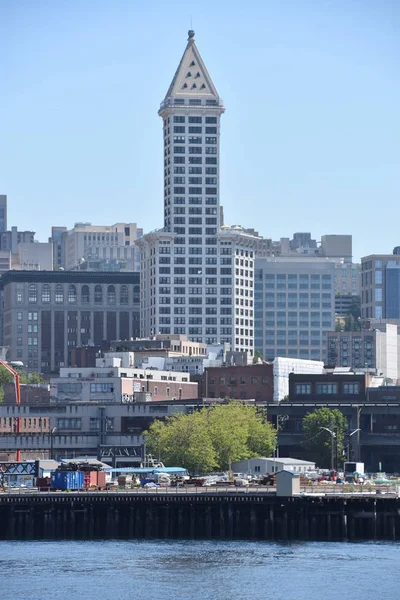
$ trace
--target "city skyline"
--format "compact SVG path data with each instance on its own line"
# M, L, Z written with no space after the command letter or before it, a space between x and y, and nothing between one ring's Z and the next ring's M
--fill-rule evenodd
M370 253L390 253L398 243L395 219L376 230L372 241L363 233L369 230L377 206L393 206L398 196L395 147L399 85L394 73L399 46L390 27L398 9L371 1L359 8L341 2L315 10L315 4L287 2L284 8L257 6L257 18L234 4L228 16L224 4L210 12L212 6L206 2L193 21L206 63L210 64L227 109L223 125L221 200L230 223L257 228L264 237L278 239L299 231L310 231L318 237L325 233L353 233L355 261ZM17 7L5 2L0 9L4 32L5 93L0 101L5 119L5 141L0 156L3 167L0 192L9 195L9 222L23 229L37 230L39 240L47 240L51 226L87 220L97 224L119 221L137 222L146 232L163 226L160 216L163 199L160 130L155 111L165 92L190 21L173 2L171 13L157 21L147 8L135 9L117 1L112 10L100 1L92 14L91 5L50 8L39 2L33 8L23 1Z

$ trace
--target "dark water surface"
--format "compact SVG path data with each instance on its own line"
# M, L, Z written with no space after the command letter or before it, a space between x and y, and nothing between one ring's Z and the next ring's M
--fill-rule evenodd
M0 543L0 600L80 600L87 597L102 600L136 599L161 600L181 599L222 600L272 599L277 600L339 600L400 599L400 546L395 543L345 543L299 542L293 543L222 541L92 541L5 542Z

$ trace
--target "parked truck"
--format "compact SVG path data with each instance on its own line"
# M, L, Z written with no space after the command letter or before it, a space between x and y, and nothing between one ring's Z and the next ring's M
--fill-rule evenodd
M364 479L364 463L358 462L354 462L350 461L344 463L344 475L345 481L352 483L354 482L358 482L359 479Z

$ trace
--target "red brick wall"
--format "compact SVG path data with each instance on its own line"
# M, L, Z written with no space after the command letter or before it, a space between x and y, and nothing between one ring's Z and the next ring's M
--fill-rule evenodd
M48 404L50 401L50 390L45 388L37 387L33 385L25 385L21 384L20 388L21 394L21 404ZM12 383L5 385L4 390L5 394L4 399L4 404L11 405L16 405L15 385Z
M50 431L50 420L48 416L38 417L28 417L20 416L20 433L46 433ZM0 434L7 433L12 433L16 431L16 415L8 415L10 416L0 418Z
M236 399L255 399L256 401L273 402L273 365L270 363L263 363L254 365L244 365L208 368L205 371L202 377L201 388L202 396L210 398L223 398L228 397Z
M140 383L145 387L144 391L150 392L154 401L178 399L191 399L198 398L198 384L190 382L160 381L144 380ZM147 382L149 387L147 388ZM167 392L169 387L169 393Z

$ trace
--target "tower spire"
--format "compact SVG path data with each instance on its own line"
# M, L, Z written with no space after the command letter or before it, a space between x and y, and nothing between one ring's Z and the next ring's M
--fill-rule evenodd
M172 99L179 98L183 99L193 97L219 101L219 96L215 86L209 74L196 45L195 38L195 31L191 28L188 32L188 38L186 47L182 57L166 95L162 103L162 107L169 105Z

